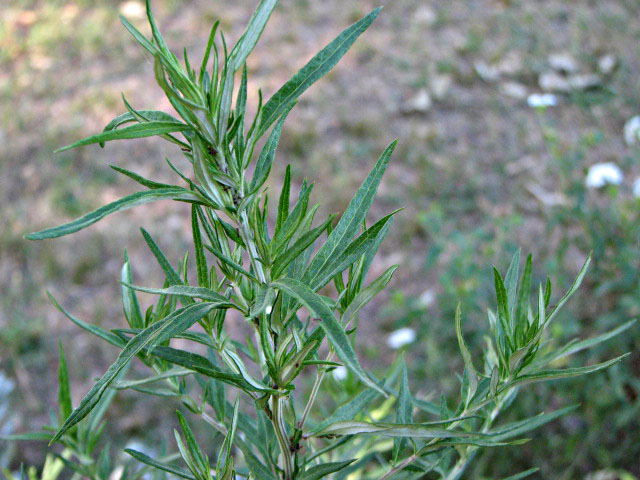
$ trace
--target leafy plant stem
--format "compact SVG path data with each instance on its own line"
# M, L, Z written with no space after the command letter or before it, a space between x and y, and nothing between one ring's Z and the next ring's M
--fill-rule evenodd
M283 413L283 409L286 399L284 396L272 396L272 423L282 455L283 468L285 476L285 480L293 480L293 468L291 452L291 447L286 432Z
M321 367L318 371L308 400L300 420L298 424L298 429L302 430L308 416L318 394L320 389L321 384L326 374L326 369ZM334 355L333 349L327 356L325 361L329 362L333 359Z
M259 257L255 243L250 229L248 217L246 211L242 211L240 221L240 230L244 241L248 248L250 260L258 278L262 283L266 283L266 277L261 264L257 260Z
M473 459L478 448L473 446L467 447L465 453L458 460L445 479L446 480L458 480L464 472ZM498 398L495 406L492 410L490 415L486 419L481 432L484 433L488 433L492 425L495 420L499 415L504 406L506 395L505 395Z

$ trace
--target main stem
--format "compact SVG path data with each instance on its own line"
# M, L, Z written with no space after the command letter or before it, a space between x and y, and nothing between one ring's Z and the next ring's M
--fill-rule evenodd
M283 409L286 398L282 396L274 396L272 399L272 421L274 429L282 455L283 464L283 468L285 476L285 480L293 480L293 459L291 453L291 446L287 434L283 414Z

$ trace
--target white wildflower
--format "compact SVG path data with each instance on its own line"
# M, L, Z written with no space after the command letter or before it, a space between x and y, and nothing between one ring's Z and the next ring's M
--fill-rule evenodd
M633 184L632 191L633 195L637 198L640 198L640 177L637 177Z
M530 107L535 108L544 108L552 106L556 106L558 102L556 95L548 93L544 94L535 94L535 93L528 96L527 103Z
M337 366L332 372L334 379L340 381L346 379L347 375L347 371L346 367L342 366Z
M615 164L611 162L607 162L603 163L598 163L591 166L588 172L585 183L588 188L600 188L606 185L620 185L623 179L623 174L620 168Z
M273 307L270 305L266 307L265 312L267 315L271 314Z
M395 349L401 348L403 346L411 343L415 341L416 337L416 332L411 328L406 327L397 330L391 333L387 339L387 343L390 348Z
M131 18L136 19L143 19L146 14L145 7L142 2L134 0L124 2L125 3L121 4L119 10L121 15Z
M626 143L630 146L635 144L640 143L640 114L631 118L625 123L624 128L624 138Z

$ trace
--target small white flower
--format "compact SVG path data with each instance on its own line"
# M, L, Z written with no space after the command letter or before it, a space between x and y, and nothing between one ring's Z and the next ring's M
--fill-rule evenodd
M631 118L625 123L624 128L624 134L625 142L630 146L635 144L640 143L640 115Z
M271 314L272 310L273 307L270 305L266 307L265 312L267 315Z
M637 177L633 184L632 190L633 194L636 198L640 198L640 177Z
M342 366L337 366L332 372L334 379L340 381L346 379L347 375L347 371L346 367Z
M527 103L530 107L535 108L544 108L552 106L556 106L558 102L556 95L547 93L545 94L532 94L527 97Z
M603 163L598 163L591 166L588 172L585 183L588 188L600 188L608 184L613 185L618 185L622 183L623 178L623 174L620 168L615 164L611 162L607 162Z
M123 2L125 3L121 4L119 10L122 15L130 18L139 19L143 19L146 13L145 11L145 7L142 2L134 0Z
M403 346L411 343L415 341L416 337L416 332L411 328L406 327L397 330L391 333L388 338L387 341L388 346L393 349L397 349Z

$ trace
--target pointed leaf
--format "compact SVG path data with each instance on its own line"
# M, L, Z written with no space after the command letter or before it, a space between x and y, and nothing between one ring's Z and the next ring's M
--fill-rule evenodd
M121 271L122 295L122 299L124 314L131 328L144 328L144 321L136 294L129 286L133 281L128 255L125 250L125 262Z
M251 192L257 191L266 181L270 172L282 131L283 125L290 110L290 108L282 113L282 115L269 136L261 151L260 155L257 161L255 170L249 190Z
M129 195L89 213L78 219L66 224L26 235L25 238L29 240L39 240L60 237L83 229L95 223L110 214L123 210L154 201L165 199L196 201L201 201L198 197L188 190L178 187L172 187L138 192L133 194Z
M396 423L401 424L411 424L413 420L412 409L411 394L409 389L407 369L405 358L402 359L401 377L399 394L397 398L398 403L397 408ZM407 443L405 438L394 439L394 445L392 457L396 462L399 454L404 450Z
M59 422L61 422L69 416L73 410L72 403L68 371L62 343L60 340L59 345L59 356L58 379L58 390L59 418Z
M155 468L188 480L196 480L194 476L189 472L178 467L161 462L154 459L141 452L128 448L124 449L124 451L131 456L140 462Z
M562 369L546 370L541 371L531 374L523 375L518 377L503 388L510 388L517 385L522 385L530 383L559 379L570 378L599 371L613 365L629 355L628 353L607 361L593 365L580 367Z
M229 299L211 289L200 287L196 287L184 285L175 285L165 288L159 289L149 288L125 284L128 287L132 289L148 293L162 295L178 295L201 299L214 302L217 302L222 306L218 308L233 307L234 305Z
M229 62L233 71L237 71L245 63L246 59L255 46L262 33L269 18L276 5L278 0L262 0L252 16L244 32L232 50L229 56Z
M397 210L379 220L354 240L343 250L334 252L334 257L328 260L321 269L317 271L315 275L309 279L309 284L314 290L318 290L331 281L331 279L348 268L352 264L357 261L373 249L377 247L377 241L379 234L392 219L397 212ZM311 272L311 265L306 271Z
M84 139L56 150L55 153L62 152L76 147L116 140L141 138L177 132L184 132L192 129L190 126L182 123L159 121L152 121L144 123L140 123L118 129L105 131L99 134Z
M116 361L94 385L81 401L79 405L67 419L51 441L51 444L55 443L64 433L89 414L96 405L110 384L134 356L144 349L166 340L190 327L208 313L219 306L215 303L201 303L177 310L163 320L151 325L130 340L120 354Z
M364 384L382 393L386 396L386 394L364 370L360 365L347 336L342 327L338 322L334 314L320 296L315 293L307 286L300 281L288 278L284 278L272 283L273 286L293 297L306 307L313 315L320 319L320 325L325 331L338 356L350 370L352 370Z
M332 473L338 472L353 463L356 459L352 459L352 460L337 462L326 463L314 466L303 472L299 474L296 478L300 480L320 480L326 477Z
M315 280L322 272L327 270L327 265L338 255L343 253L360 228L373 201L379 185L397 142L393 141L380 157L372 171L356 193L335 228L329 236L325 244L320 248L310 264L304 279L306 283L313 285L317 283Z
M315 56L274 94L267 102L263 109L258 137L262 135L276 119L284 111L309 87L333 68L360 35L368 28L382 10L378 8L343 31L328 45Z
M342 317L342 323L345 325L349 325L356 317L361 308L365 306L370 301L380 292L384 289L391 279L398 267L396 264L386 270L382 275L373 281L366 287L360 291L346 309Z
M47 291L47 295L52 304L62 313L74 323L89 332L117 347L124 348L125 342L118 336L101 328L82 321L72 315L62 307L52 295Z

